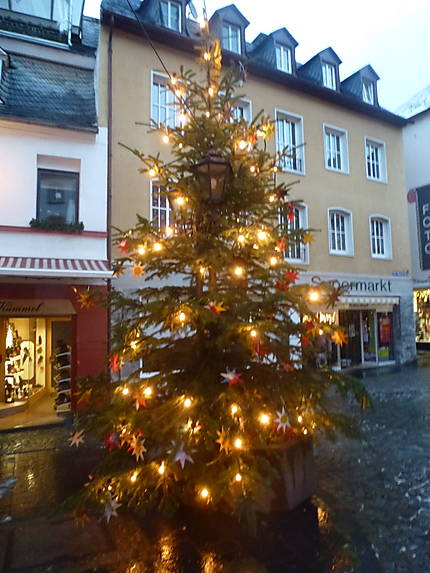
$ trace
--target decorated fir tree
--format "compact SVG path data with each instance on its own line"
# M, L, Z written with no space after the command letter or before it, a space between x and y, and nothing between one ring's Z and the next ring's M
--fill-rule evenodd
M136 276L136 290L131 296L116 292L113 302L115 321L110 362L113 379L82 380L81 409L71 442L78 445L88 431L104 441L105 454L82 495L82 503L98 506L109 520L121 504L143 510L153 508L171 510L194 502L220 507L239 515L253 515L279 478L279 455L288 444L323 431L334 433L338 428L351 429L350 419L330 410L332 388L361 400L363 388L328 368L317 368L315 359L324 338L342 342L342 331L319 323L309 304L317 299L319 305L333 306L339 293L323 285L317 290L299 282L299 271L287 262L288 248L309 242L313 233L306 229L292 230L295 202L290 195L291 189L277 173L285 158L294 157L294 148L272 155L267 150L267 141L273 136L275 123L261 113L250 123L236 115L238 78L235 68L222 75L220 45L207 36L201 49L201 75L186 71L170 77L170 88L175 94L176 127L152 126L154 137L163 137L167 157L153 157L131 150L142 161L141 171L156 179L158 187L172 209L174 226L162 229L140 216L135 228L118 232L117 243L122 255L116 264Z

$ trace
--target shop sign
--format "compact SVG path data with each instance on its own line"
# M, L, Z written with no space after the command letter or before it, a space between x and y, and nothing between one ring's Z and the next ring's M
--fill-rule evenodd
M70 301L66 299L48 299L44 300L32 299L0 299L0 316L16 317L21 316L64 316L77 313Z
M368 293L374 294L377 293L392 293L392 281L389 279L363 280L340 280L336 279L332 280L324 280L319 276L313 276L311 280L314 285L318 285L323 282L327 283L334 288L341 289L348 294L361 293L359 294Z
M426 185L416 189L416 196L418 233L419 241L420 262L422 270L430 270L430 185Z

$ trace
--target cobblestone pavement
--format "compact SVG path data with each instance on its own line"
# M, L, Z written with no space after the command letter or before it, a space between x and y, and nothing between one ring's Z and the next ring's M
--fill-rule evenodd
M320 442L316 448L319 471L319 488L321 496L327 501L331 500L338 509L343 506L364 531L378 556L385 573L430 573L430 355L420 355L418 368L410 367L395 373L368 377L363 380L372 397L373 405L362 417L363 442L343 439L334 444Z

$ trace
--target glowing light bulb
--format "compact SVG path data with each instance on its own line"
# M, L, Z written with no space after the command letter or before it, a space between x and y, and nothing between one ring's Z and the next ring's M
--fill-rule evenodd
M178 149L182 149L183 148L183 144L181 143L179 143L178 147L180 148Z
M257 234L257 238L262 241L266 240L267 238L267 233L263 230L259 230Z
M137 253L140 255L144 255L146 251L146 247L145 246L141 244L142 245L138 245L137 249Z
M164 475L165 471L165 465L164 461L163 461L158 468L158 470L157 470L160 475Z
M163 134L162 140L165 144L169 143L169 137L166 133L164 136Z
M192 404L192 400L189 398L187 398L185 399L183 404L185 408L190 408Z
M205 114L205 115L208 119L210 117L210 113L208 110Z
M178 315L178 320L181 322L185 322L186 318L186 314L184 312L180 312Z
M199 270L201 276L205 276L207 271L205 267L201 266Z
M215 95L215 91L213 87L209 87L208 90L208 95L211 97Z
M257 333L258 334L256 330L254 329L253 328L250 332L250 336L253 338L257 337Z
M180 207L184 206L186 202L185 198L182 196L177 196L175 200L176 205Z
M318 333L321 337L323 334L323 329L319 329Z
M275 266L277 264L278 260L276 256L272 256L270 259L270 265Z
M204 20L200 22L200 27L201 29L205 29L208 25L208 22L205 18Z
M177 78L174 76L172 76L171 79L171 83L172 85L176 85L177 81Z
M240 449L242 448L243 444L243 440L240 438L236 438L234 442L234 444L235 448Z
M234 415L238 412L239 408L237 404L232 404L230 410L231 410L231 414Z
M203 499L208 499L209 495L209 490L205 487L200 490L200 497Z
M257 130L256 134L257 134L258 137L264 137L264 132L261 130Z
M260 423L263 425L268 425L270 422L270 417L268 414L264 413L262 413L259 418Z
M241 482L242 481L242 477L240 473L236 473L235 477L235 481L237 482Z
M167 226L165 230L165 233L166 237L169 237L173 235L174 233L174 229L172 227L168 226Z
M126 386L124 389L123 387L122 394L126 396L127 395L129 394L129 390Z
M147 386L143 391L143 395L147 398L151 397L153 393L153 391L152 387Z
M276 173L278 171L278 167L276 165L273 167L273 171Z
M130 480L132 483L136 482L137 478L137 472L135 472L131 475Z
M238 146L240 150L245 150L247 148L248 144L245 140L240 140Z
M112 489L113 489L111 485L110 484L107 488L108 491L112 491Z
M302 415L298 415L297 419L300 424L303 422L303 418Z
M158 242L156 242L155 244L154 242L153 249L156 253L157 252L161 251L163 247L162 248L162 244Z
M305 427L303 430L303 434L306 435L308 434L308 431Z
M243 277L244 273L244 268L241 266L236 266L233 271L235 275L235 276L239 277Z
M178 99L181 98L182 94L182 91L180 89L176 89L175 92L175 94Z
M151 177L155 177L157 172L156 172L155 168L150 168L148 172L149 176Z
M244 244L246 240L245 236L241 234L241 235L238 236L237 240L240 244Z
M318 292L319 291L312 290L314 291L310 291L309 296L309 300L312 302L316 302L319 300L320 296Z
M256 169L256 168L253 164L250 168L250 172L253 173L255 173Z
M209 61L211 56L210 57L210 53L208 52L204 52L203 57L205 61Z

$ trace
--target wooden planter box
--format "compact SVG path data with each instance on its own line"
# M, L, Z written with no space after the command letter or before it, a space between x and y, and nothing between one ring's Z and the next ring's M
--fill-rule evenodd
M286 445L282 447L280 465L281 480L273 487L272 494L262 501L262 506L268 511L289 511L296 508L311 497L315 492L317 480L312 438L304 438L302 439L293 440Z

